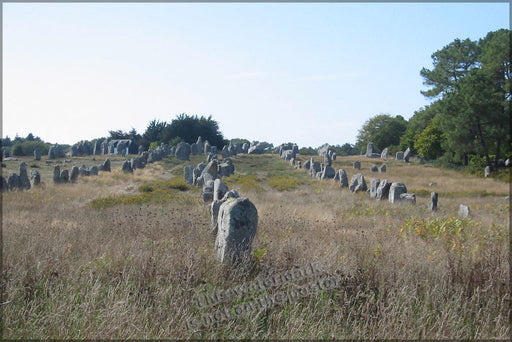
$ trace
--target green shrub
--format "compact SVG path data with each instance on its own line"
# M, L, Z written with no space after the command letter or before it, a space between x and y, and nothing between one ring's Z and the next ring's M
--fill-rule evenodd
M290 176L286 175L281 175L277 176L273 176L271 177L267 180L267 184L279 191L290 190L297 188L300 183L298 180Z
M145 183L139 186L139 192L152 192L156 190L166 190L173 189L181 191L186 191L191 189L193 187L190 185L185 183L184 178L177 176L165 181L158 181Z
M262 186L258 183L259 179L256 175L250 175L236 174L222 180L230 189L238 186L241 190L246 191L263 191Z

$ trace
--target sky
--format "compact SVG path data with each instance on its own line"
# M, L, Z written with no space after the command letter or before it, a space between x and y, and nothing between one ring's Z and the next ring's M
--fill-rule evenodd
M136 130L142 134L151 120L170 121L180 114L213 116L226 139L240 138L274 143L295 142L301 147L355 143L358 131L369 118L384 113L409 119L415 112L431 102L419 92L425 88L419 70L432 67L431 55L457 38L478 40L491 31L509 27L509 3L498 3L156 3L3 3L2 24L2 137L26 137L30 132L48 142L68 144L107 136L110 130Z

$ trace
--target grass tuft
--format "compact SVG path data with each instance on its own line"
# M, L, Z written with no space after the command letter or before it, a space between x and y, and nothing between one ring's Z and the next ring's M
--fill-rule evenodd
M278 176L272 176L267 180L267 184L269 185L273 188L279 191L291 190L296 188L298 187L300 183L297 179L287 175L280 175Z

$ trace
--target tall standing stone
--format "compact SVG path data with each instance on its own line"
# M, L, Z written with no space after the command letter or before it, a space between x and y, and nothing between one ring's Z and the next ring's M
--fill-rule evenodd
M36 186L40 185L41 181L40 173L36 170L31 170L31 180L32 186Z
M410 155L411 157L411 149L408 147L404 153L403 157L404 161L408 163L409 161Z
M232 264L249 260L251 255L252 243L256 233L258 222L258 215L257 210L253 203L247 198L233 198L226 201L220 206L218 216L218 231L215 244L216 255L220 262L224 262Z
M25 190L27 190L31 188L30 180L29 180L25 162L21 162L19 166L19 175L22 187Z
M384 164L382 165L381 165L379 169L379 173L386 173L386 165Z
M223 183L221 179L217 179L214 181L213 198L214 201L221 200L228 191L229 190L227 186Z
M41 152L39 148L36 148L34 151L34 158L36 161L40 161L41 159Z
M191 150L190 144L189 144L185 142L180 142L177 146L176 148L175 155L177 159L182 160L190 160L190 156Z
M67 183L69 180L69 171L66 169L65 169L61 171L60 178L60 183Z
M6 180L3 176L0 176L1 180L1 191L4 192L9 190L9 188L8 184Z
M403 160L404 156L404 152L398 151L400 152L396 152L396 155L395 159L398 160Z
M22 191L23 189L20 177L15 173L10 173L7 181L8 185L9 191Z
M186 184L193 184L193 168L190 166L188 165L184 167L184 179Z
M489 177L489 176L491 172L491 168L489 165L485 167L484 171L484 175L486 178Z
M373 154L374 147L372 142L370 142L367 144L366 157L368 158L372 158Z
M404 183L395 182L393 184L392 182L389 192L389 202L393 203L398 202L401 200L400 195L406 193L407 193L407 189Z
M381 158L384 159L388 158L388 148L386 147L381 153Z
M53 183L57 184L60 183L60 167L59 165L55 165L54 167L53 176Z
M79 170L78 166L74 165L71 169L70 178L70 182L72 183L76 183L79 174Z
M376 196L374 197L378 200L387 199L389 196L389 192L391 184L387 179L385 179L381 181L376 191Z
M360 169L361 167L361 162L359 161L355 161L353 164L353 168L356 169Z
M378 172L379 170L377 166L376 165L372 165L370 169L371 172Z
M349 185L348 181L348 177L345 170L344 169L340 169L339 171L338 169L338 175L340 183L339 184L340 187L348 187Z
M103 166L103 171L110 172L111 172L111 163L109 158L108 158L104 161Z
M133 169L131 168L131 164L130 160L125 160L122 166L122 171L125 172L133 172Z
M380 183L380 179L376 178L372 178L370 184L370 198L376 198L377 192L378 187Z
M431 195L431 202L429 208L430 210L435 211L437 210L438 197L438 193L436 192L432 192Z

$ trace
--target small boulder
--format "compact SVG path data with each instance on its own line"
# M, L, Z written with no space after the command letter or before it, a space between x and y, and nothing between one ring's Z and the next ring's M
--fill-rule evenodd
M436 192L432 192L431 195L431 202L429 206L429 208L431 211L435 211L437 210L438 198L438 193Z
M465 219L465 218L469 217L470 213L470 207L463 204L461 204L459 208L458 214L459 218Z
M361 167L361 162L359 161L355 161L353 164L353 168L356 169L360 169Z
M359 173L355 175L354 175L350 182L349 189L350 191L355 192L361 191L364 192L367 190L367 187L363 174Z
M402 199L401 198L400 195L406 193L407 193L407 189L404 183L395 182L391 184L389 191L389 202L393 203L398 202Z

